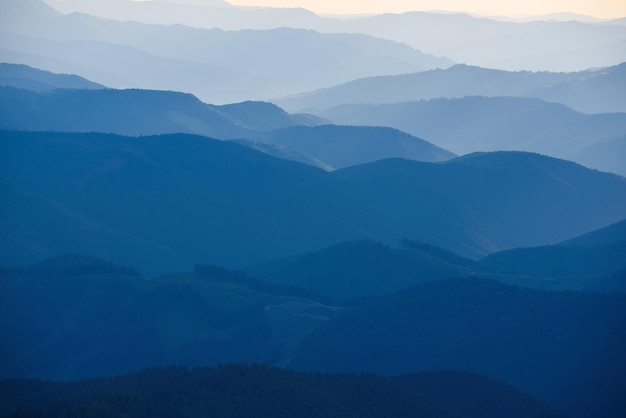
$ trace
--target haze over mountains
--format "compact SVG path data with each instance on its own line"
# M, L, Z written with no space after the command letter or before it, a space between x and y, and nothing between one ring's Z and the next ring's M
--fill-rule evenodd
M396 76L381 76L356 80L329 88L273 100L277 104L291 112L306 111L321 111L341 105L352 104L386 104L440 98L461 98L467 96L508 97L534 97L551 102L562 103L578 111L586 113L606 113L626 111L622 92L626 85L626 64L622 64L608 68L569 73L535 72L515 72L489 69L464 65L456 65L450 68Z
M325 120L311 115L297 114L290 115L271 103L249 102L218 106L203 103L189 94L161 91L104 89L97 85L89 85L93 90L58 88L53 91L41 91L43 79L49 88L66 87L65 79L75 80L69 76L57 75L23 66L3 64L0 70L0 92L1 101L0 128L11 129L75 132L101 132L128 135L151 135L169 133L185 133L200 134L221 139L239 139L244 144L282 158L291 159L327 169L339 168L394 157L433 162L449 159L455 155L418 138L390 128L345 127L327 125L313 129L306 129L304 125L326 124ZM80 87L87 81L78 79L68 87ZM34 90L17 89L12 86L27 87L33 86Z
M290 27L310 29L323 33L361 33L406 44L431 54L448 57L456 62L501 69L522 70L576 71L594 67L614 65L626 61L624 46L626 39L626 27L619 21L600 21L578 16L553 16L539 17L523 23L458 13L414 12L355 17L350 19L315 15L303 9L280 9L233 7L224 2L188 5L184 7L165 2L140 2L118 1L102 6L83 4L78 1L49 3L67 12L80 11L113 19L130 20L163 24L182 23L191 26L209 28L215 27L227 30L258 29L272 29L285 26L286 21Z
M36 13L29 8L46 6L41 1L31 0L12 7L18 10L11 15L3 17L3 31L0 38L1 60L15 61L60 72L78 73L94 81L113 87L135 87L190 92L211 103L223 103L272 97L328 86L360 77L393 73L397 74L448 66L453 62L424 54L406 45L359 34L323 34L307 30L284 28L262 31L245 30L232 32L215 29L194 29L182 26L161 26L108 20L80 14L62 15L53 11Z
M303 9L242 8L221 0L107 1L4 0L0 4L0 330L0 417L48 416L227 417L273 416L480 417L624 417L626 379L626 95L626 24L564 13L521 20L426 12L364 16L319 16Z
M516 150L530 151L568 159L584 148L599 142L619 138L626 129L626 113L611 113L590 115L576 112L563 105L549 103L538 99L510 98L465 97L460 99L439 99L383 105L348 105L331 108L319 115L340 124L380 126L389 126L429 140L438 145L459 154L464 154L476 151Z

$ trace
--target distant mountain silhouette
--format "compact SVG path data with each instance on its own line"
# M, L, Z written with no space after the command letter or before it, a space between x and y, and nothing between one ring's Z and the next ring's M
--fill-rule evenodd
M82 252L82 245L59 245L68 235L48 235L56 226L43 223L60 215L83 240L91 236L90 247L94 255L135 266L146 275L163 271L163 265L143 257L146 246L139 245L121 258L119 248L133 248L138 240L183 259L227 266L242 266L319 249L333 244L367 238L393 244L403 237L420 239L466 256L479 257L498 250L555 243L626 218L626 187L621 177L589 170L575 164L533 154L517 153L486 153L457 158L440 164L393 159L342 169L330 173L293 162L277 159L234 143L181 134L132 138L101 134L37 133L2 131L0 175L12 194L28 201L29 213L15 205L2 205L3 219L22 220L3 224L1 264L31 263L47 255ZM116 240L99 244L105 236ZM189 269L186 261L175 269Z
M454 154L397 130L385 128L326 126L314 129L295 126L322 123L323 119L303 114L290 115L275 105L265 102L247 102L218 106L203 103L192 95L173 92L142 90L118 90L110 89L94 91L68 89L38 92L0 87L0 127L5 129L46 130L73 132L100 132L127 135L149 135L169 133L194 133L221 139L244 139L240 143L278 157L302 162L326 169L337 168L393 157L399 157L422 161L440 161L452 158ZM260 141L271 145L254 144Z
M166 2L138 2L119 6L95 7L79 2L59 2L58 9L65 11L80 11L118 20L134 20L149 23L169 24L181 23L189 26L230 30L279 28L287 26L314 30L326 33L362 33L403 43L439 56L447 56L456 61L493 68L564 71L579 70L600 66L613 65L626 60L626 56L618 43L624 39L623 23L619 19L611 21L564 13L520 19L440 12L414 12L368 16L353 16L349 19L327 16L318 16L306 10L297 8L217 7L212 3L202 3L206 7L175 6Z
M561 158L583 157L582 149L603 140L612 139L626 132L626 113L589 115L576 112L562 105L549 103L537 99L505 97L496 98L478 97L467 97L460 99L439 99L383 105L349 105L332 108L320 114L336 123L354 125L389 126L412 134L458 154L464 154L476 151L516 150L537 152ZM611 165L604 166L600 158L593 161L607 172Z
M408 12L400 14L384 14L348 20L339 25L343 31L365 33L375 36L405 43L429 53L447 57L455 61L483 67L512 70L551 71L576 71L618 64L626 60L626 53L622 44L626 30L622 25L602 22L594 23L585 23L577 21L534 21L523 23L502 21L493 18L456 13L418 12Z
M626 239L621 242L584 248L560 245L514 249L492 254L481 260L479 265L484 268L509 273L523 274L546 279L575 279L607 276L617 271L626 269L626 262L623 257L626 252ZM583 288L591 288L595 285L594 280L586 280L578 285ZM625 282L618 291L626 289Z
M626 266L623 255L626 250L626 238L621 222L560 244L549 246L517 248L492 254L476 262L441 248L416 240L402 240L400 247L390 247L374 241L361 241L338 244L318 251L280 259L245 268L246 272L261 280L306 288L347 304L359 304L371 297L393 293L407 287L426 282L459 277L480 277L518 286L545 290L622 292L626 290L626 281L620 277Z
M626 346L626 296L622 294L609 295L548 292L518 288L477 279L456 279L422 284L344 314L320 328L305 340L291 365L298 369L329 372L368 372L392 374L431 369L460 368L500 379L529 392L575 417L599 416L614 417L625 407L619 388L623 387L626 368L622 353Z
M361 127L325 125L314 127L295 126L263 133L253 137L258 140L286 147L290 149L315 158L335 168L341 168L375 161L386 158L402 158L420 161L434 162L443 161L453 158L454 154L420 139L394 129L375 127Z
M63 88L70 89L100 89L105 87L78 76L69 74L56 74L46 71L39 70L25 65L12 64L6 63L0 63L0 86L7 86L29 90L34 90L39 91Z
M626 219L597 230L592 231L560 243L559 244L564 246L581 247L593 247L618 243L621 242L626 241Z
M387 104L438 98L461 98L467 96L488 96L533 97L564 104L578 111L591 113L622 112L626 110L623 99L619 93L626 80L624 63L616 66L603 69L568 73L536 72L521 71L517 72L498 70L465 65L456 65L447 69L441 69L403 75L370 77L352 81L339 85L311 92L276 99L273 101L289 111L315 110L319 111L345 104Z
M527 95L541 98L547 101L563 103L581 112L592 113L626 112L626 101L620 92L626 90L626 62L622 64L589 73L587 77L580 78L546 87L527 93Z
M267 103L245 103L220 106L206 104L189 94L173 92L145 90L115 90L111 89L93 90L69 90L65 89L45 92L36 92L11 88L0 88L0 126L4 128L30 130L48 130L74 132L92 132L115 133L125 135L148 135L168 133L195 133L223 139L247 137L255 130L292 126L306 120L299 116L293 117L274 105Z
M111 87L130 87L189 92L208 102L227 103L272 97L320 88L362 77L385 74L397 74L449 66L453 62L425 54L404 44L360 34L325 34L303 29L282 28L260 31L225 31L217 29L198 29L177 25L150 25L133 22L119 22L76 13L29 24L29 18L27 12L23 18L28 29L12 28L11 32L0 35L0 59L7 55L21 54L25 64L36 65L35 59L48 67L50 59L56 62L55 71L75 73Z
M40 417L54 416L79 410L82 417L96 416L105 411L114 416L126 415L130 416L171 417L174 412L176 417L269 417L273 418L292 417L295 411L298 417L345 417L379 418L384 416L438 418L475 418L520 417L552 418L563 417L560 413L517 389L498 381L466 372L452 371L441 371L399 376L392 378L369 375L312 375L258 365L231 364L212 369L206 367L190 369L179 367L144 370L127 376L66 383L19 380L8 380L0 382L1 408L11 414L25 416L36 412Z
M577 289L607 291L612 292L619 291L626 292L626 280L619 278L620 272L626 270L626 260L623 256L626 252L626 221L622 221L555 245L527 248L521 248L495 253L481 259L477 266L489 270L531 276L553 282L553 288Z
M189 62L157 56L126 45L85 40L69 41L57 40L7 33L0 33L0 60L25 64L59 73L67 73L78 74L91 80L111 87L126 88L135 88L176 91L196 94L207 102L217 103L221 102L228 103L246 100L259 96L263 97L276 94L276 90L260 77L245 71L228 68L210 63Z

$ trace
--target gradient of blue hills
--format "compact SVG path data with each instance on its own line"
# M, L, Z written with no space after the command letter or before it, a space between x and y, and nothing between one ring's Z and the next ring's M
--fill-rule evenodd
M21 264L62 253L86 253L137 267L145 273L185 270L195 263L241 266L318 249L337 243L367 238L393 244L402 238L419 239L477 259L498 250L555 243L626 218L626 187L622 177L589 170L572 163L533 154L514 152L474 154L441 163L429 163L390 159L329 172L301 164L278 159L231 142L180 134L134 137L100 134L2 131L0 173L2 177L3 219L10 219L2 236L2 264Z

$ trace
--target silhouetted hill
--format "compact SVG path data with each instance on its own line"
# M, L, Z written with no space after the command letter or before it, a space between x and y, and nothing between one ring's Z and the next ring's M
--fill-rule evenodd
M256 102L249 101L245 102L220 106L218 108L221 112L229 116L244 128L256 131L263 131L288 127L296 124L295 119L299 122L306 122L307 117L294 117L275 105L267 102ZM309 119L308 121L312 124L314 119Z
M65 74L56 74L46 71L39 70L25 65L12 64L6 63L0 63L0 85L31 90L49 90L61 88L76 89L100 89L105 87L75 75Z
M581 149L602 140L615 138L626 132L626 113L588 115L576 112L562 105L549 103L538 99L508 98L467 97L460 99L440 99L383 105L352 105L342 106L325 111L320 114L336 123L352 125L389 126L428 140L437 145L460 154L478 151L517 150L537 152L563 158L578 156Z
M594 175L611 177L619 189L624 182L622 177L595 172L590 178L585 173L593 172L576 164L535 154L512 152L497 152L493 153L478 153L436 164L417 163L400 160L387 160L337 171L334 176L347 180L360 179L367 182L358 186L369 190L368 200L361 200L362 205L382 206L391 212L395 220L406 225L414 224L416 218L429 220L430 228L425 228L423 223L414 232L405 227L403 236L410 238L416 238L454 251L462 255L470 254L469 250L451 239L461 219L473 231L490 231L485 236L498 246L505 246L511 248L530 245L520 244L521 240L528 242L529 232L537 228L557 234L558 224L566 223L575 205L571 199L579 193L597 193L599 189L590 188ZM544 224L529 213L540 213L552 221ZM569 209L557 212L553 209L563 203ZM605 210L598 205L592 212L597 215ZM514 235L517 243L509 247L510 239ZM586 205L593 204L593 199L586 199ZM559 234L568 234L564 229ZM623 193L615 189L614 193Z
M260 150L282 158L291 159L316 165L316 160L328 166L338 168L393 157L400 157L423 161L439 161L452 158L453 154L424 141L393 129L379 128L326 126L317 128L288 128L303 124L312 125L320 122L319 118L307 115L290 115L273 104L260 102L247 102L218 106L203 103L190 94L145 90L114 90L110 89L98 91L74 90L63 90L36 92L10 88L0 88L0 127L10 129L116 133L124 135L145 135L169 133L195 133L222 139L233 138L246 138L282 146L287 149L255 146ZM265 134L257 131L274 130Z
M0 376L76 379L132 372L142 368L163 365L181 364L189 366L212 365L232 361L279 363L290 357L295 346L303 336L336 313L336 309L304 297L291 295L288 288L258 283L237 272L216 268L198 270L199 274L179 273L148 280L140 278L133 269L88 257L78 256L63 256L41 262L32 266L2 270L0 278L0 310L3 320L0 324L0 330L5 338L0 363Z
M568 73L552 72L505 71L465 65L458 65L445 69L439 69L410 74L372 77L360 79L324 89L272 100L289 111L314 110L318 112L341 105L370 104L388 104L439 98L461 98L466 96L509 97L532 97L564 104L581 112L597 113L624 112L626 108L622 97L619 93L626 80L624 73L625 66L623 64L603 69Z
M548 292L518 288L477 279L457 279L426 283L379 300L365 307L347 312L320 328L304 341L291 365L297 369L331 372L369 372L391 374L446 368L464 369L496 378L523 389L574 416L596 416L617 417L625 407L621 389L625 383L626 363L622 354L626 346L626 296L622 294L609 295Z
M464 277L475 272L471 267L453 263L438 257L427 251L416 248L390 248L380 243L372 241L360 241L340 244L315 252L273 261L244 269L251 275L265 281L292 285L306 288L340 299L354 299L391 293L418 283L455 277ZM472 263L466 259L468 265Z
M195 133L220 138L244 137L251 135L253 130L291 126L300 123L301 117L292 117L279 108L268 103L247 102L222 106L206 104L189 94L173 92L146 90L115 90L111 89L95 90L60 90L37 92L5 87L0 89L1 106L0 111L0 126L4 128L28 130L47 130L73 132L92 132L115 133L125 135L150 135L168 133Z
M3 396L4 416L55 416L79 413L83 417L107 415L114 416L127 415L137 417L293 417L295 413L299 417L397 417L454 418L491 417L561 417L560 413L522 392L495 380L465 372L443 371L400 376L392 378L369 375L312 375L258 365L225 365L217 368L173 368L150 369L121 377L66 383L36 381L12 380L0 382L0 392Z
M254 137L258 140L284 146L290 149L315 158L337 169L359 164L367 163L387 158L402 158L419 161L434 162L443 161L453 158L455 155L428 142L394 129L374 127L360 127L325 125L314 127L291 127L264 133Z
M609 244L588 248L558 245L515 249L491 254L480 261L479 265L486 269L507 273L523 274L548 279L577 278L592 278L596 276L605 276L619 270L626 269L626 240L619 243ZM589 279L589 283L581 283L582 286L593 286L593 281Z
M146 275L162 272L164 259L171 267L176 259L229 266L242 266L319 249L337 243L366 238L394 244L401 238L416 238L467 256L480 257L497 250L551 244L626 218L626 184L621 177L589 170L575 164L527 153L486 153L434 164L394 159L329 172L274 158L230 142L179 134L132 138L98 134L35 133L2 131L0 174L10 193L28 202L28 212L13 204L1 205L9 222L3 223L2 254L10 255L1 264L32 263L45 256L67 253L85 253L80 243L87 242L90 254L135 266ZM79 239L74 245L67 234L55 235L66 227L44 222L60 218ZM152 262L144 256L148 247L162 249L157 253L171 255ZM115 248L133 248L137 242L146 242L127 254ZM182 260L174 270L190 269L190 265Z
M586 233L582 235L560 243L561 246L584 247L593 247L618 243L626 241L626 219L612 224L600 229Z
M552 282L554 288L593 290L609 292L622 291L626 290L626 284L620 272L626 271L626 221L622 221L583 235L556 245L548 246L515 249L492 254L479 261L478 266L487 270L526 275L543 279L547 282Z
M298 111L312 109L320 111L341 105L372 104L390 104L438 98L461 98L467 96L485 96L489 97L504 96L523 96L544 87L568 82L595 74L590 72L572 73L531 72L525 71L515 72L483 68L459 64L446 69L438 69L403 75L387 75L364 78L327 88L273 100L288 111Z

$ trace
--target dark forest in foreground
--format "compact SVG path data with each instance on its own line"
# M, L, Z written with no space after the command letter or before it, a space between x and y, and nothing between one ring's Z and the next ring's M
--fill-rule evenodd
M386 377L370 375L331 375L307 374L256 365L229 365L216 368L198 368L190 370L183 368L150 369L126 376L69 383L59 383L30 380L0 380L0 417L68 417L79 416L84 418L108 416L157 417L224 417L268 417L384 418L420 417L429 418L525 418L557 418L563 415L524 393L498 381L466 372L445 371Z

